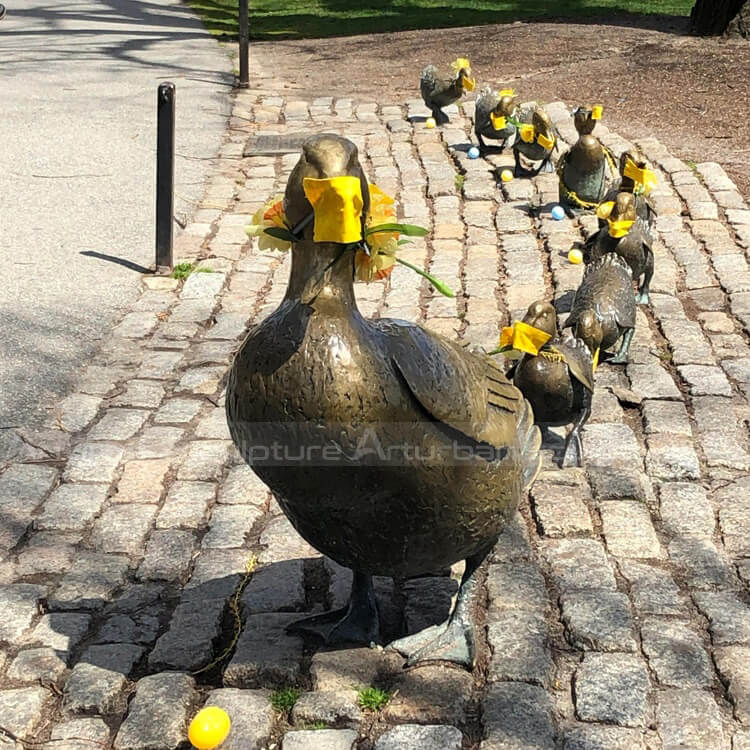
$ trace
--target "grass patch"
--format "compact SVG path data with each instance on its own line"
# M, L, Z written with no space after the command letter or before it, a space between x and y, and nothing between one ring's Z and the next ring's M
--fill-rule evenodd
M368 687L359 691L358 698L358 704L363 710L380 711L387 704L391 697L390 693L379 688L373 687Z
M309 723L302 726L301 728L307 730L319 730L328 729L328 723L321 721L314 721L316 722Z
M463 174L457 173L454 179L454 184L457 191L462 191L465 181L465 177Z
M274 692L271 697L271 701L273 708L280 712L286 712L290 711L296 702L301 692L298 688L288 687Z
M252 0L250 11L250 35L252 39L265 40L280 38L308 38L362 34L418 29L454 27L509 22L523 19L605 17L614 13L688 15L695 0L561 0L553 4L546 0L462 0L449 4L442 0L364 0L355 4L349 0L287 0L283 3L276 0ZM189 4L201 16L210 33L236 38L238 33L238 0L188 0Z
M211 273L214 271L209 267L205 266L197 267L191 262L184 261L176 264L173 269L171 274L172 278L183 280L189 277L193 273Z

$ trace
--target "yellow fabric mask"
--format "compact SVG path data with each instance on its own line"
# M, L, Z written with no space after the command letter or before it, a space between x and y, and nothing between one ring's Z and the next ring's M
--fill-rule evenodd
M591 116L592 120L600 120L602 116L603 111L603 107L600 105L595 105L592 107Z
M596 213L597 217L603 220L608 219L611 213L614 208L614 201L607 201L599 204L596 209Z
M544 344L551 340L551 335L521 321L518 321L511 326L502 328L500 342L500 348L507 347L533 355L537 355Z
M609 226L608 232L611 237L616 238L621 238L628 234L628 233L635 222L632 220L617 220L607 219Z
M522 124L519 129L519 132L522 140L527 143L532 143L534 140L534 126L529 124Z
M506 120L505 116L495 114L494 112L490 112L490 118L492 125L495 130L501 130L505 129L506 125Z
M592 361L592 370L596 372L598 365L600 349L598 348L597 348L593 356Z
M314 231L313 238L315 242L355 243L362 239L362 227L361 222L363 203L360 178L351 175L319 179L307 177L302 181L305 195L313 207L314 215Z
M505 96L515 96L515 90L513 89L504 89L499 91L497 95L501 98Z
M536 139L538 144L542 146L543 148L548 149L552 149L555 143L554 139L549 138L543 134L538 134Z
M637 184L643 186L644 191L647 195L656 184L656 176L652 170L645 168L640 168L629 158L623 171L623 175L631 179Z

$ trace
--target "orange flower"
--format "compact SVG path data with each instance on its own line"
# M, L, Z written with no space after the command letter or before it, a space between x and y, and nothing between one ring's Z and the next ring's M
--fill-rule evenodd
M252 222L245 226L245 232L251 237L258 236L259 250L276 250L285 251L290 249L292 243L269 235L264 232L268 227L286 228L286 221L283 206L283 195L279 194L270 199L254 214Z

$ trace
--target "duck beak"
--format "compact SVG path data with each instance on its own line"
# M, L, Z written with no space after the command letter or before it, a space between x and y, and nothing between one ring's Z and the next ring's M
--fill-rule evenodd
M318 242L355 243L362 240L362 221L363 201L360 178L352 176L340 176L320 179L305 177L303 183L304 194L313 207L314 217L314 226L313 241Z

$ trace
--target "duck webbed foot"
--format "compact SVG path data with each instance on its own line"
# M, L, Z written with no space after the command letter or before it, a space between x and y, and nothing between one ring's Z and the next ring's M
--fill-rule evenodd
M457 664L471 670L474 665L475 655L474 630L471 616L478 589L478 570L492 547L488 548L466 560L466 569L461 582L454 609L447 621L439 625L432 626L420 632L397 640L391 643L388 648L399 652L407 658L406 666L413 666L419 663L431 661L446 661Z
M287 626L288 631L316 635L328 646L342 643L361 643L372 645L378 642L380 629L377 605L371 576L354 571L351 597L347 607L303 618L294 622Z
M628 358L629 347L633 337L635 330L634 328L630 328L625 333L622 338L619 350L615 356L607 361L612 364L627 364Z

